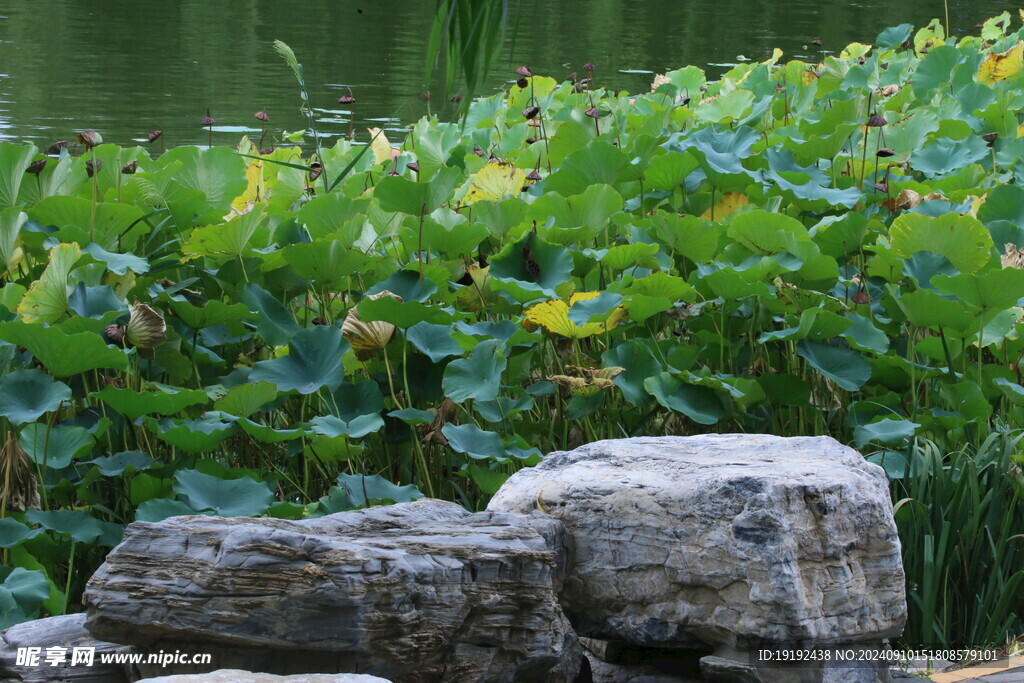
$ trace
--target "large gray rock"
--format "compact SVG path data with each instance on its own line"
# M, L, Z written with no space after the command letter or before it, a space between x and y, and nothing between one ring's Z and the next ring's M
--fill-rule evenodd
M131 648L118 644L100 641L91 636L85 628L85 614L70 614L40 619L15 625L0 633L0 680L33 683L56 681L68 683L121 683L129 680L125 664L102 664L100 658L105 653L129 653ZM41 648L38 664L33 666L17 664L18 648ZM71 662L74 648L94 648L92 666L85 666L82 662L72 667ZM45 659L48 648L61 648L66 656L66 660L52 667Z
M569 452L550 453L538 466L515 473L494 497L487 509L525 514L539 509L565 524L576 550L561 596L563 606L581 635L655 647L713 647L717 654L741 661L744 649L757 642L842 643L876 641L901 634L906 617L903 569L886 478L881 468L830 438L785 438L761 435L709 435L686 437L640 438L596 442Z
M502 513L469 513L457 505L432 499L299 521L194 516L128 525L124 539L87 584L88 628L97 637L147 648L216 648L218 666L278 673L359 672L405 681L573 681L580 666L581 648L558 604L560 524L540 514L528 519ZM166 673L191 673L195 670L171 670Z
M141 679L138 683L390 683L388 680L374 676L359 674L300 674L288 676L279 676L271 674L257 673L235 669L221 669L216 671L200 674L181 674Z

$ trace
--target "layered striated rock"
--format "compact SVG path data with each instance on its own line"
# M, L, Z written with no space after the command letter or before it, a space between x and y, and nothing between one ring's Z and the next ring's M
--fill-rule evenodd
M100 641L91 636L85 628L85 614L72 614L51 617L18 624L0 632L0 680L33 683L56 681L67 683L120 683L130 681L125 664L105 664L100 661L102 655L113 653L129 653L131 648L119 644ZM87 666L82 662L72 664L76 649L92 648L92 666ZM37 648L38 661L18 663L18 648ZM60 661L54 659L52 664L47 659L47 653L64 654Z
M526 519L503 513L470 513L457 505L433 499L296 521L245 518L179 517L156 523L134 523L87 585L88 629L97 637L147 648L207 647L216 649L215 665L270 673L359 672L401 681L573 681L580 666L581 648L559 606L561 525L538 514Z
M746 660L745 649L759 643L830 643L875 642L900 634L907 616L900 547L883 470L829 437L785 438L762 435L707 435L688 437L638 438L591 443L570 452L551 453L538 466L516 472L493 498L488 510L527 514L538 509L564 523L576 550L561 594L563 606L581 635L647 646L683 648L706 647L733 661Z

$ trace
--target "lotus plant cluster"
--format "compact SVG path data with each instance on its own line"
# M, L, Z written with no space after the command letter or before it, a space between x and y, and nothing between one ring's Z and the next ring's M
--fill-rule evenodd
M514 470L537 463L542 454L602 438L723 431L830 435L860 448L897 483L916 471L915 444L926 438L952 449L983 443L993 429L1024 425L1021 251L1024 247L1023 37L1004 16L985 23L979 36L948 38L941 23L889 28L874 40L810 62L771 57L737 65L715 81L693 66L658 75L649 93L610 93L595 85L593 64L565 83L520 67L506 92L464 103L462 121L422 118L401 141L376 130L311 150L275 138L266 110L260 110L261 138L226 146L154 148L162 132L149 133L150 148L116 146L92 130L41 152L31 145L0 144L0 416L2 424L0 531L8 623L66 610L127 523L184 514L261 515L295 519L430 494L480 508ZM309 108L312 99L293 51L280 44ZM999 494L1020 501L1019 479L1006 476ZM1005 549L1020 567L1020 544Z

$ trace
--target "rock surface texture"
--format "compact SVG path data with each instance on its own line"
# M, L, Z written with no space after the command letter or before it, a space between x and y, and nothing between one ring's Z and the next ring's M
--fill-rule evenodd
M96 637L152 649L192 643L216 648L215 665L283 674L344 671L371 674L398 681L551 681L573 681L581 664L582 649L559 606L561 525L540 514L525 519L504 513L470 513L455 504L434 500L424 500L297 521L246 518L176 517L157 523L134 523L86 587L87 627Z
M300 674L288 676L280 676L234 669L223 669L203 674L182 674L141 679L138 683L391 683L386 679L370 675L356 674Z
M538 466L515 473L491 501L488 510L527 514L538 509L564 523L574 550L561 596L563 605L580 635L654 647L712 648L719 657L746 663L746 650L759 643L832 643L877 642L900 634L907 616L900 548L885 475L880 467L866 462L860 454L827 437L786 438L762 435L706 435L687 437L640 438L595 442L572 451L551 453Z
M85 614L73 614L46 618L14 625L0 633L0 681L21 681L25 682L62 681L69 683L121 683L129 680L123 664L100 664L100 655L106 653L128 653L132 648L113 643L99 641L91 636L85 628ZM94 662L92 666L70 665L71 648L95 647ZM38 666L22 666L17 664L17 648L34 648L41 648ZM52 647L65 649L68 661L52 666L45 659L47 649Z

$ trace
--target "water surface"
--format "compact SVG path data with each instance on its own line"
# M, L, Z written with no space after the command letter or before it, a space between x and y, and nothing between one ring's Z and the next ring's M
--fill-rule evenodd
M45 0L0 2L0 139L29 140L44 146L86 128L97 129L108 143L132 144L154 129L164 130L168 145L207 143L207 132L198 125L208 106L218 125L213 143L234 144L243 131L261 127L251 114L265 108L275 129L304 129L295 80L270 45L276 37L290 44L303 64L313 104L321 108L319 129L335 136L372 125L398 129L431 110L450 117L453 107L434 84L430 100L424 102L425 44L433 17L433 0L222 0ZM714 77L741 58L764 59L778 46L788 58L815 59L852 41L871 42L884 27L906 22L919 26L945 14L942 1L828 0L522 0L515 3L504 57L488 80L488 89L500 88L518 64L529 63L535 72L563 78L589 60L596 65L595 84L632 91L646 90L654 73L695 63ZM954 34L973 32L975 24L1006 9L1006 3L980 0L954 2L948 7ZM336 102L349 88L358 101L348 107Z

